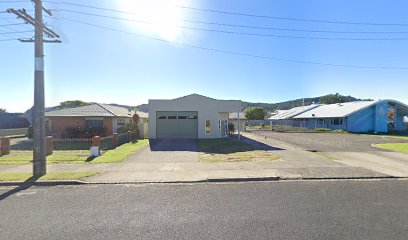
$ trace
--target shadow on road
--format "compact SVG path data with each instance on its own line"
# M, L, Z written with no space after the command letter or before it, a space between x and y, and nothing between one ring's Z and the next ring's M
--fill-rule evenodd
M32 185L33 184L29 184L35 182L39 179L38 178L33 176L27 179L27 180L23 182L17 187L0 195L0 201L1 201L19 192L29 189Z

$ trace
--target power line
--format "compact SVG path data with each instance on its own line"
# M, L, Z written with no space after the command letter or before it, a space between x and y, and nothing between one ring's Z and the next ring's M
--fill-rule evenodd
M177 7L196 11L200 11L216 13L223 14L241 16L259 18L271 19L280 20L295 21L304 22L325 23L332 24L355 25L381 26L408 26L408 23L383 23L361 22L337 21L331 20L309 19L282 17L267 15L259 15L239 12L235 12L216 10L200 8L193 7L187 6L177 6ZM89 5L74 3L66 2L62 2L48 1L48 0L44 2L46 2L63 5L68 5L86 8L98 9L108 11L115 11L120 12L119 10L115 10L108 8L98 7Z
M343 31L321 30L294 29L292 28L283 28L269 27L248 25L232 24L216 22L201 21L197 20L176 18L176 20L185 22L202 24L209 25L213 25L229 27L244 28L250 29L267 30L286 31L295 32L318 33L345 34L408 34L408 31ZM131 19L104 15L85 12L78 11L67 9L52 9L55 11L74 13L91 16L110 18L120 20L130 21L144 23L148 24L152 22L141 20ZM130 15L134 15L138 16L138 14L133 12L123 11L111 9L110 11L128 14Z
M26 0L7 0L3 1L0 1L0 4L5 3L3 4L8 3L29 3L29 0L28 1Z
M6 39L0 39L0 41L14 41L19 39L17 38L10 38Z
M287 62L293 63L304 64L325 66L334 67L352 68L361 69L371 69L394 70L408 70L408 67L401 67L379 66L356 65L328 63L291 59L272 57L252 54L239 52L230 51L219 49L189 44L178 42L174 42L166 40L160 38L152 37L140 34L129 32L100 25L62 17L51 17L55 19L68 21L81 24L103 29L126 34L131 35L142 38L149 39L166 43L171 44L207 51L221 53L231 55L248 57L262 59L267 60Z
M32 31L20 31L6 32L0 32L0 35L6 35L13 34L22 33L35 32L31 30Z
M10 23L8 24L0 24L0 27L14 26L21 25L26 25L26 23Z
M249 36L263 37L284 38L300 39L323 40L329 40L352 41L381 41L408 40L408 37L379 38L357 38L335 37L323 37L301 36L288 35L266 34L258 33L242 32L210 29L193 27L183 26L178 25L174 27L185 29L200 31L220 33L227 34L244 35ZM146 24L157 25L158 23L142 20L138 20L111 16L82 12L78 11L66 10L65 11L73 13L91 16L120 20L135 22Z

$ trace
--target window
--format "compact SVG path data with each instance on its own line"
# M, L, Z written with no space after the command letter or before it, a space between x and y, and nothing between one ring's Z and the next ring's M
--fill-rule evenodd
M210 134L211 132L211 121L210 120L206 120L205 123L205 132L206 134Z
M319 125L324 125L325 124L325 120L323 119L317 119L318 126Z
M167 119L167 117L165 116L159 116L158 119Z
M168 119L177 119L177 116L168 116Z
M197 116L188 116L188 119L197 119Z
M343 119L332 119L331 122L332 125L343 125Z
M86 120L86 126L87 128L98 127L103 127L103 120Z
M117 122L117 126L120 127L124 126L126 123L126 121L122 119L118 119Z
M187 119L187 116L178 116L178 119Z

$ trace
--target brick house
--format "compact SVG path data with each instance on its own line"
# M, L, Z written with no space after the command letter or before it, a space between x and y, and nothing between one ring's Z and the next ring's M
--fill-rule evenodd
M91 132L90 135L109 136L117 132L123 126L132 122L132 118L135 113L134 111L130 111L126 108L104 104L94 103L81 107L69 108L51 111L45 113L47 124L47 128L48 134L58 138L68 138L73 137L73 131L80 132ZM136 112L139 116L139 123L147 122L147 114L142 112Z

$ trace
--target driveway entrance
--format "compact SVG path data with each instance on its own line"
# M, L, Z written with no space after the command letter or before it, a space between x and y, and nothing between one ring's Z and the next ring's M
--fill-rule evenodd
M157 139L155 140L150 140L149 146L143 149L132 156L125 162L133 161L142 162L199 162L199 154L198 139Z

